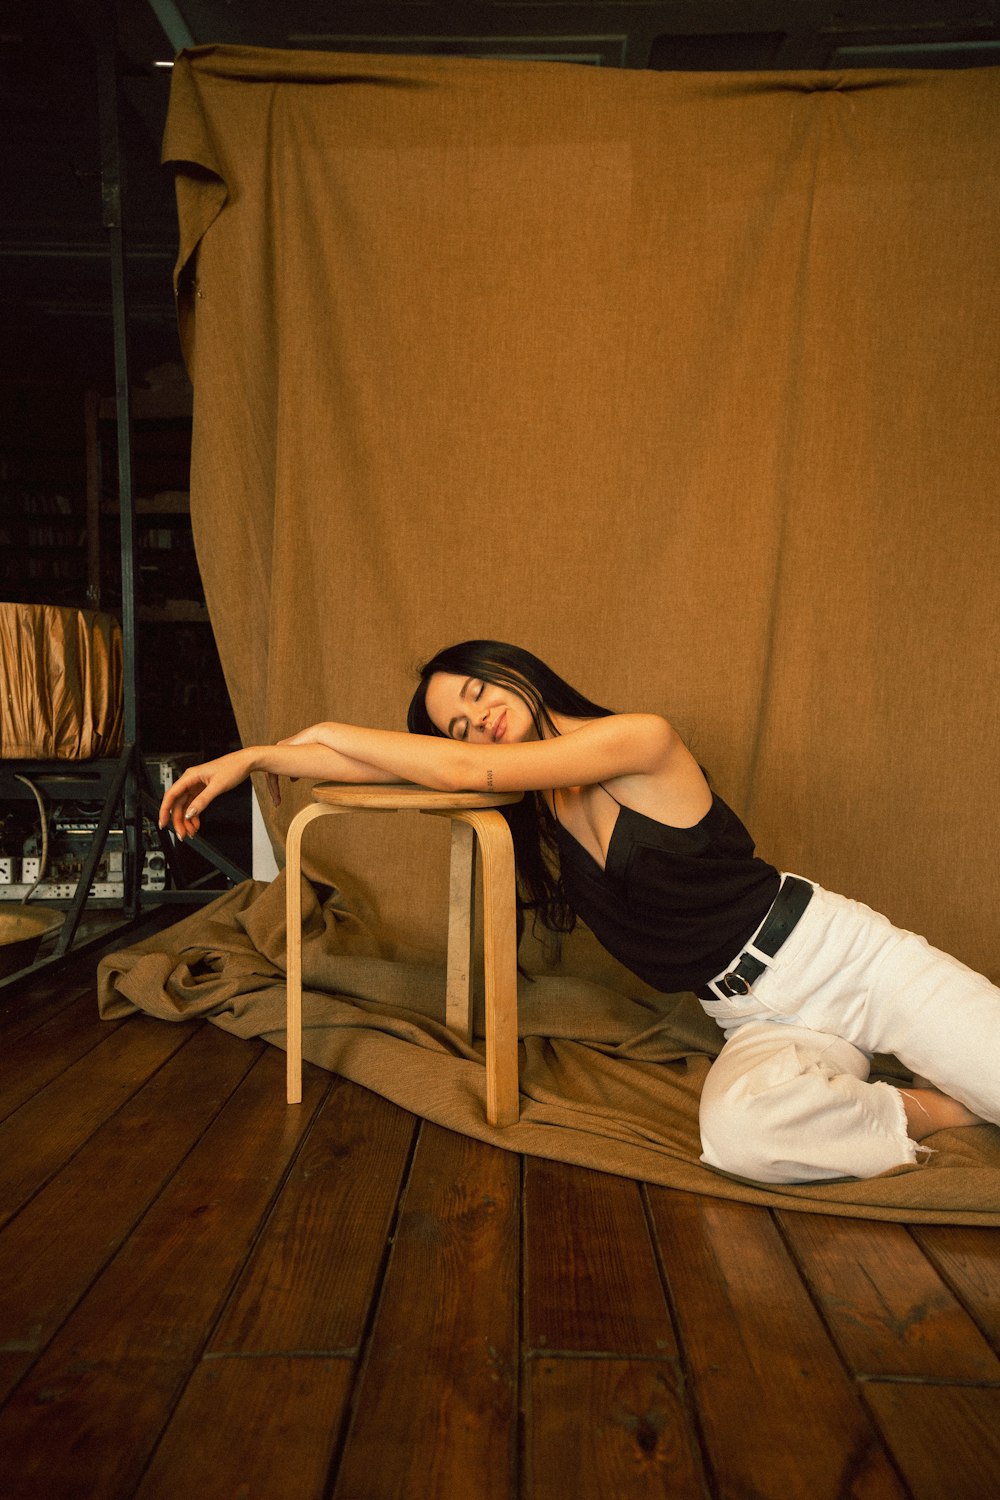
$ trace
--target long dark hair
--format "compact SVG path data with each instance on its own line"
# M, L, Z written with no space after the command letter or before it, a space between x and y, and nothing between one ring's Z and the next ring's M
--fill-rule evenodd
M590 701L532 653L510 644L489 640L472 640L441 650L419 669L420 683L408 707L407 725L410 732L447 737L431 720L426 707L426 694L429 681L438 671L470 677L513 690L527 705L539 737L547 731L558 734L550 711L580 718L609 717L614 711ZM509 824L513 840L518 881L518 939L523 929L525 911L531 911L536 921L554 935L571 932L576 919L563 887L558 859L555 822L542 793L527 793L521 802L500 809Z

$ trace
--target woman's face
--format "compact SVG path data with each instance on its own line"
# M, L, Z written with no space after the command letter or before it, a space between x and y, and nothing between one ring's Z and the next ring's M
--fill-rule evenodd
M425 702L429 717L440 731L451 738L472 743L520 743L539 738L527 703L514 689L486 682L475 676L437 672L428 681Z

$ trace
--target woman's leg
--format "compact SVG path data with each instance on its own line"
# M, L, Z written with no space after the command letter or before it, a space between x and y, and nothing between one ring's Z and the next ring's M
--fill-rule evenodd
M768 1020L746 1022L735 1030L710 1070L702 1094L700 1113L703 1162L757 1182L796 1183L843 1177L870 1177L902 1165L915 1164L927 1151L909 1131L903 1092L886 1083L868 1083L869 1060L865 1053L839 1037L791 1024Z
M885 917L856 902L817 887L807 911L770 968L753 987L753 993L770 1014L793 1020L810 1029L840 1036L866 1053L888 1053L979 1119L1000 1124L1000 991L984 977L926 942L921 936L895 928ZM919 1101L944 1123L945 1107L933 1096ZM949 1124L968 1123L955 1118Z
M910 1138L917 1142L940 1129L988 1123L957 1100L934 1088L929 1081L915 1077L913 1089L900 1089L903 1098Z
M1000 1124L1000 991L985 978L862 905L817 887L809 908L749 996L704 1005L730 1038L706 1083L702 1104L704 1161L758 1181L807 1181L839 1176L867 1177L917 1160L928 1148L917 1145L939 1129L990 1121ZM874 1052L893 1054L918 1076L912 1089L868 1082L869 1057Z

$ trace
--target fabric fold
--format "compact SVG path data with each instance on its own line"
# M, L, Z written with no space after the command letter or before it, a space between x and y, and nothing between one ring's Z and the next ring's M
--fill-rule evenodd
M319 891L303 881L303 1048L305 1059L363 1085L428 1120L507 1150L546 1157L667 1186L776 1207L906 1222L1000 1225L1000 1131L990 1125L936 1134L932 1158L864 1181L845 1180L770 1189L702 1165L697 1113L701 1089L722 1037L691 995L630 998L586 979L564 974L522 978L519 989L521 1115L517 1125L501 1129L486 1124L481 1002L477 1004L476 1043L469 1047L444 1027L444 968L380 956L364 925L346 918L339 892ZM110 1020L140 1011L170 1022L204 1018L242 1038L257 1037L285 1045L284 875L269 885L248 881L166 931L102 961L99 972L99 1013ZM882 1059L883 1071L906 1077L891 1059Z

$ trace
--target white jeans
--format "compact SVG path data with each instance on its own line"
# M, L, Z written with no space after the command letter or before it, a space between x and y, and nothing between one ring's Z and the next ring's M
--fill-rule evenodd
M888 1053L984 1118L1000 1124L1000 991L984 977L861 904L815 886L810 904L775 957L757 953L768 965L746 996L700 1002L726 1034L726 1043L708 1075L701 1102L702 1161L737 1175L763 1182L790 1183L847 1176L863 1178L915 1161L927 1149L908 1138L902 1095L891 1084L868 1082L872 1052Z

